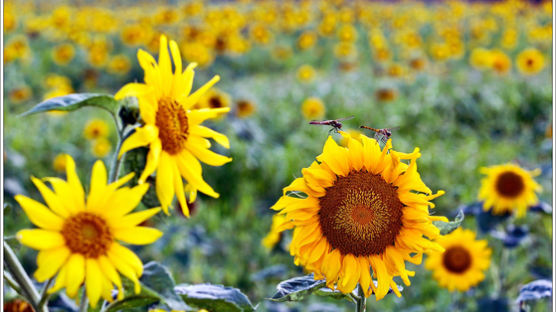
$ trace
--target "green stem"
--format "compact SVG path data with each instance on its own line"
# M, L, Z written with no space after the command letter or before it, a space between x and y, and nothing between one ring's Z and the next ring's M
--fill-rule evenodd
M122 155L122 157L118 157L120 150L124 140L123 137L123 130L125 129L123 129L117 133L119 133L119 140L111 163L109 177L109 183L113 182L117 179L119 174L120 166L125 156L126 155Z
M356 312L365 312L366 310L366 298L363 290L361 286L358 283L358 293L359 297L357 298L356 307Z
M10 272L4 271L3 274L4 279L5 279L9 286L19 294L23 296L22 290L18 285L17 283L9 273Z
M12 275L15 281L20 287L21 291L24 296L34 308L38 311L47 311L46 309L40 310L38 306L38 302L40 301L40 296L38 292L34 286L31 280L25 271L23 267L13 251L5 241L3 245L4 253L4 258L5 264L8 270Z
M38 304L39 309L42 309L46 304L50 295L48 294L48 290L54 280L54 276L53 278L50 278L44 286L41 293L41 297Z
M81 297L79 309L78 311L81 312L85 312L87 311L88 303L88 298L86 295L86 291L87 290L83 289L83 292Z

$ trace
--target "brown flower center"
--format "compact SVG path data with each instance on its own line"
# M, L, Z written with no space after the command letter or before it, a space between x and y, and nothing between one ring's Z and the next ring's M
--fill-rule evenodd
M363 170L356 172L351 172L347 177L339 177L333 186L326 188L326 194L320 200L319 222L323 233L333 248L339 249L342 254L352 254L356 256L366 256L374 254L381 254L389 246L394 244L396 237L402 226L402 210L404 206L398 198L396 189L393 185L389 184L379 175L375 175Z
M512 198L516 197L521 194L525 187L524 182L521 176L513 172L504 172L498 176L496 183L496 188L499 193L503 196L507 197Z
M472 259L470 254L467 249L460 246L454 246L449 248L444 252L443 257L443 264L446 269L451 272L459 274L464 272L470 267L472 263Z
M219 108L223 107L223 104L221 98L217 96L211 96L208 102L210 108Z
M165 97L160 99L158 103L158 110L156 114L156 125L159 130L159 137L162 143L163 150L173 155L178 153L185 148L185 145L187 140L189 127L187 115L186 111L183 108L178 102L170 98Z
M534 60L530 58L528 58L526 62L526 64L528 67L532 67L534 64Z
M103 218L88 212L81 212L67 219L64 224L61 233L65 239L66 245L71 251L73 253L79 253L88 258L95 258L106 254L111 244L114 240L110 229Z

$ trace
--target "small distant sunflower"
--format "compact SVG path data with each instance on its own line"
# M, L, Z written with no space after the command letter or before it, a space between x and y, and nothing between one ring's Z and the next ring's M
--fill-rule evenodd
M32 96L32 92L31 88L25 85L25 86L20 87L12 90L9 94L9 98L12 102L17 103L19 103L27 100Z
M491 66L494 71L499 74L505 74L510 70L512 65L511 60L504 52L497 50L495 50L491 52L492 57L491 55L492 61Z
M145 168L139 179L139 183L143 183L147 178L156 171L156 192L164 212L168 214L168 208L176 195L184 214L189 215L182 178L186 179L191 203L195 200L198 191L216 198L220 196L202 179L202 168L199 160L209 165L218 166L228 163L232 159L210 151L211 143L207 138L211 138L224 147L229 149L229 141L226 136L202 125L203 121L221 116L229 111L230 107L191 109L201 98L221 77L216 76L196 91L190 94L193 82L195 63L190 64L182 73L182 61L177 43L172 40L169 44L175 71L172 70L172 64L168 50L168 44L166 36L161 36L158 64L150 54L140 49L138 53L138 60L145 72L144 83L128 83L114 97L119 99L129 96L137 96L141 117L146 125L137 129L122 145L119 155L141 146L150 145Z
M74 58L75 52L73 45L67 43L56 46L53 50L52 54L54 62L59 65L66 65Z
M305 31L299 36L297 41L297 45L300 50L304 50L308 49L312 47L316 44L317 40L317 34L312 31Z
M311 82L315 76L315 69L311 66L306 64L301 66L300 66L297 71L297 77L299 81L304 82Z
M241 118L245 118L250 116L256 111L256 107L254 103L251 101L244 99L237 101L236 106L237 108L236 113L237 117Z
M376 140L360 135L361 142L341 131L348 141L347 148L338 146L330 136L327 140L322 152L309 167L302 169L303 177L297 178L283 190L283 195L272 208L288 219L276 231L281 231L294 227L290 249L295 264L304 266L306 270L314 273L316 279L326 279L327 286L345 293L353 291L359 282L367 297L374 292L377 300L383 298L390 288L401 297L393 278L399 275L406 285L410 285L409 276L413 276L415 272L406 270L405 261L420 264L424 252L444 250L440 245L430 240L439 236L439 230L432 223L433 219L447 221L446 217L434 217L429 215L429 207L435 206L429 201L445 193L441 191L435 194L423 183L417 170L416 160L420 155L418 147L411 153L401 153L391 149L391 139L382 150ZM304 193L306 198L287 196L293 191ZM400 160L411 160L409 165ZM371 278L378 280L376 286Z
M139 278L142 274L143 266L140 259L129 249L121 245L118 241L138 245L146 245L155 241L163 234L159 230L138 225L159 212L161 208L154 208L134 213L130 213L137 205L150 186L145 184L131 188L127 187L119 188L133 177L133 173L107 185L107 171L102 161L98 161L93 165L90 188L87 197L75 169L75 163L71 157L66 155L65 162L67 181L57 178L44 178L52 185L53 191L39 179L31 178L46 202L46 206L30 198L20 195L14 197L33 224L39 228L21 230L15 235L22 244L39 251L37 258L38 270L33 274L37 281L42 283L57 275L56 280L49 293L65 288L69 297L75 298L81 285L85 284L85 291L91 306L95 307L101 296L108 301L112 301L112 291L115 284L118 289L118 300L124 297L122 282L118 272L133 281L135 285L135 294L140 292Z
M471 53L469 60L471 65L475 68L480 70L489 68L491 66L492 62L492 56L491 52L487 49L483 48L474 48Z
M56 155L56 157L54 159L52 164L55 171L60 172L64 172L66 169L66 160L67 154L64 154L63 153Z
M485 271L489 268L490 262L491 250L488 246L486 240L476 240L474 231L466 230L459 228L449 234L439 237L435 240L446 250L443 252L430 252L424 266L433 272L433 276L438 282L442 286L451 291L457 290L461 291L465 291L481 282L485 277Z
M321 99L320 99L316 97L310 97L305 100L302 104L302 113L306 120L310 120L319 119L323 117L324 117L326 110L325 106Z
M102 137L95 139L91 147L93 155L98 158L102 158L106 157L111 150L111 146L110 141L103 137Z
M536 74L541 71L544 67L545 63L545 59L542 53L536 49L531 48L523 51L517 56L517 68L523 73L528 75L532 75Z
M230 96L226 93L218 89L214 88L206 93L201 99L201 107L206 108L214 109L229 108L231 101Z
M386 88L380 88L375 91L375 96L377 100L386 102L395 100L397 98L398 94L397 90L393 88L389 88L385 87Z
M534 205L539 201L535 193L542 189L540 185L534 181L533 177L541 173L539 169L530 172L525 170L514 164L506 164L481 168L481 173L488 175L482 180L478 198L484 201L484 211L492 210L493 214L498 215L506 213L510 213L517 209L517 217L523 217L530 206Z
M129 59L126 55L122 54L120 54L112 57L109 62L107 67L109 72L112 73L116 74L121 75L127 74L131 68L131 63Z
M96 139L101 137L105 137L109 134L109 129L108 125L104 120L100 119L92 119L87 122L87 123L84 128L83 132L83 136L88 139L91 140Z

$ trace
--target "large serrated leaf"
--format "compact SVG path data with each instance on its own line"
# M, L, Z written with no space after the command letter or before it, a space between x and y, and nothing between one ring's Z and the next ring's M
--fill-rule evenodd
M440 233L441 235L445 235L450 233L455 230L460 226L464 219L464 214L462 210L459 210L454 220L454 221L447 222L439 221L433 221L433 223L438 229L439 227Z
M252 305L247 296L237 289L220 285L204 284L193 285L181 284L174 288L175 293L181 296L182 299L188 304L195 307L212 311L220 311L225 312L229 311L234 312L238 311L239 312L254 311L255 309Z
M284 301L298 301L302 300L311 293L316 291L321 288L325 287L325 280L315 280L313 273L308 275L299 277L292 278L281 282L277 285L277 291L270 300L279 302Z
M38 104L30 110L22 114L22 116L43 112L52 111L73 111L83 107L98 107L106 110L112 114L116 115L119 105L118 101L115 100L113 96L107 94L87 93L77 93L48 99Z
M149 262L143 266L143 274L140 279L141 287L141 291L138 295L133 292L134 287L133 283L127 278L122 278L126 294L124 299L111 303L106 310L107 312L118 311L139 307L143 307L158 302L164 303L173 310L190 311L194 310L183 302L180 297L173 292L175 283L167 268L156 262Z

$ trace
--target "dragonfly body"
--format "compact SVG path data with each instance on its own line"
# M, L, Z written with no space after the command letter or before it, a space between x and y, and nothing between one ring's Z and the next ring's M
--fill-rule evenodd
M374 132L375 132L374 138L379 142L385 144L391 136L392 134L392 130L394 130L394 128L384 128L380 129L366 126L360 126L360 128L370 130Z
M341 121L351 119L355 116L349 116L351 117L342 118L334 120L328 120L318 121L314 120L309 122L309 124L318 125L327 125L332 127L333 128L329 131L333 131L337 132L342 129L342 125Z

